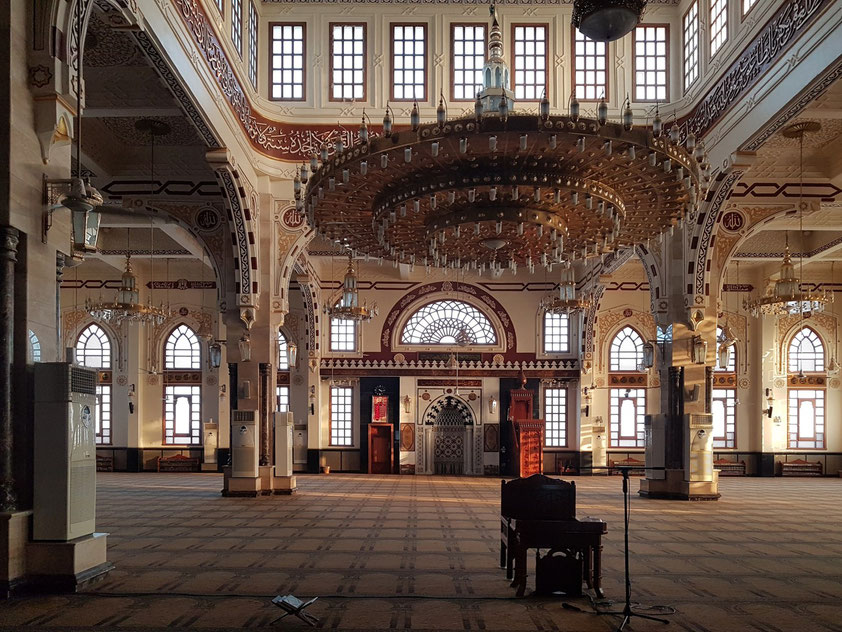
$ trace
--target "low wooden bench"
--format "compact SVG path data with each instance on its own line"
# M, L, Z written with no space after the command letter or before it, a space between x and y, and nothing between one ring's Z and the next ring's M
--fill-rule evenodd
M720 476L746 476L746 466L745 461L732 461L722 458L724 459L718 459L713 461L714 469L720 470Z
M157 457L157 472L195 472L199 470L199 459L188 457L181 455L175 455L168 457Z
M631 468L628 474L635 476L641 476L645 475L645 461L636 459L632 457L629 457L625 459L617 461L609 460L608 462L609 472L610 475L621 475L621 471L613 468L621 467L626 468Z
M96 455L96 472L114 472L114 461L113 457L108 456Z
M780 463L781 476L823 476L822 462L811 462L801 459Z

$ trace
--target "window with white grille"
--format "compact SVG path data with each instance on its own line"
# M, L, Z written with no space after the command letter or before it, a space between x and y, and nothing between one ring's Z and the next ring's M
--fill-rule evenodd
M789 404L788 425L788 449L825 449L825 391L820 389L790 389L788 393Z
M278 364L277 368L281 371L288 371L290 367L289 362L289 347L287 339L281 331L278 331Z
M406 344L435 345L491 345L497 343L497 336L494 329L486 315L469 303L452 300L440 300L423 306L413 313L407 321L401 335L401 343Z
M109 337L101 327L96 324L91 324L81 332L77 340L75 349L76 361L79 365L95 369L110 369L112 365L111 354L111 343Z
M728 34L727 12L728 8L728 0L710 0L710 19L709 23L710 33L710 54L712 58L724 44L727 40Z
M625 327L616 334L611 343L609 353L609 365L610 371L639 371L643 363L643 340L636 330L631 327Z
M214 0L216 6L220 13L224 15L224 0Z
M452 56L451 60L452 72L452 100L459 101L465 101L474 100L477 94L483 87L482 71L486 57L486 26L481 24L452 24Z
M36 334L31 330L28 331L29 343L29 357L30 361L34 363L41 362L41 344Z
M634 33L634 102L661 102L669 100L669 27L665 25L643 25L636 27Z
M165 385L164 400L164 444L184 444L197 445L201 444L201 387L197 385Z
M684 88L686 91L695 81L699 75L699 4L698 0L694 0L683 17L683 66Z
M293 101L301 101L305 99L305 69L304 65L305 51L305 24L300 23L271 24L271 39L270 98L274 100Z
M96 444L110 445L112 443L111 432L111 417L112 407L111 403L112 387L110 384L98 384L96 387L96 423L95 440Z
M335 446L349 446L353 445L352 425L353 409L353 389L350 387L344 387L332 386L330 392L330 445Z
M825 372L824 347L821 339L815 331L808 327L804 327L793 337L789 347L788 358L788 369L789 373L808 372Z
M570 348L569 333L569 316L566 314L547 313L544 314L543 325L543 340L545 353L560 353L569 352Z
M646 397L644 389L630 388L611 388L610 393L610 434L609 447L616 448L640 448L645 447L644 434L644 424Z
M595 101L603 98L608 99L607 50L607 43L592 40L574 28L573 80L576 98L581 101Z
M330 323L330 351L351 352L356 351L357 329L357 325L356 321L337 318L331 318Z
M366 25L362 23L350 24L330 24L331 39L330 76L330 100L335 101L352 100L365 101L366 97Z
M736 390L731 388L719 389L714 388L712 392L712 406L711 410L713 421L713 448L736 448L735 437Z
M286 385L278 385L276 388L276 406L277 412L284 413L289 411L290 399L290 387Z
M249 27L248 40L249 44L248 51L249 65L248 72L250 81L253 87L257 90L258 76L258 48L259 26L258 14L253 0L249 0L249 17L248 21Z
M194 331L185 323L175 328L165 341L165 369L172 370L196 370L201 369L201 355L199 341Z
M548 75L547 71L548 57L548 26L539 24L514 24L513 29L514 65L514 85L515 100L536 101L541 99L548 87Z
M231 0L231 38L235 48L242 59L243 52L242 48L243 12L243 0Z
M757 2L757 0L742 0L742 12L744 16L750 11Z
M392 99L398 101L426 101L426 75L427 57L426 24L392 24Z
M545 443L546 447L567 447L567 425L566 402L567 389L563 388L547 388L544 392Z

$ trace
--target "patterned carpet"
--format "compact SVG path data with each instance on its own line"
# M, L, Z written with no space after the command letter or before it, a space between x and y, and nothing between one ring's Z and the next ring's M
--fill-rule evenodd
M340 475L300 476L297 496L244 499L220 497L221 476L205 474L116 474L99 475L99 529L109 532L110 559L117 567L107 579L80 595L16 598L0 604L0 629L89 630L260 629L307 629L304 623L289 618L272 628L268 624L282 613L268 602L275 594L321 597L308 611L322 619L318 627L352 631L400 630L601 631L616 629L618 618L594 616L588 599L515 598L499 567L499 480L491 478ZM639 604L673 606L670 626L635 618L633 631L842 631L842 479L723 479L721 501L710 504L632 499L631 534L633 597ZM579 516L598 516L609 522L603 586L609 599L622 600L622 506L620 477L575 478Z

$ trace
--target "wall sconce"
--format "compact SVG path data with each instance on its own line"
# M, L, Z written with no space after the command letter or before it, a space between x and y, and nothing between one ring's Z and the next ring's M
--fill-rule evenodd
M251 380L244 380L241 382L240 393L240 397L243 399L251 399Z
M691 356L694 363L699 364L705 364L708 344L700 335L695 335L691 341Z
M310 415L315 415L315 397L316 399L315 390L315 385L310 385L309 404L309 411Z
M494 395L491 395L488 400L488 409L490 414L493 415L497 412L498 401Z
M646 370L654 366L654 362L655 348L651 342L647 341L642 346L642 354L643 358L642 365Z
M402 399L403 408L405 413L410 413L411 409L411 400L409 396L405 395Z
M592 396L588 387L584 387L582 395L582 413L585 417L589 417L589 412L590 406L592 402Z
M240 360L243 362L249 362L251 359L250 336L245 332L240 338L238 342L238 346L240 354Z
M763 409L763 413L769 418L772 418L773 407L774 399L771 388L765 388L765 397L769 408ZM781 419L778 416L777 420Z
M74 258L96 251L101 216L97 209L104 202L101 194L86 180L77 177L69 179L44 179L44 198L51 207L44 215L42 226L42 242L47 243L47 234L52 226L52 214L56 209L65 208L71 211L72 246Z
M295 367L297 364L297 355L298 349L295 343L290 342L288 345L288 362L290 367Z
M222 356L222 348L219 340L216 340L208 345L209 364L212 369L217 369L221 366Z
M227 385L223 384L220 387L219 395L221 400L224 400L226 396L227 392Z
M727 368L730 358L730 353L731 345L724 343L719 345L717 352L718 354L718 360L717 360L719 368L723 369Z

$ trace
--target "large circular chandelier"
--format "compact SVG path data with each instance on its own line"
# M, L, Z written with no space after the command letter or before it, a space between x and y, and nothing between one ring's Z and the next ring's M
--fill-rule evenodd
M421 124L417 104L413 107L408 128L393 132L392 110L387 107L382 137L369 134L365 116L356 142L347 148L338 140L332 155L326 145L310 162L311 175L304 164L294 186L299 207L321 235L358 253L414 266L466 269L498 275L506 268L514 274L521 265L532 271L539 265L549 270L556 264L597 255L641 243L678 224L694 209L710 172L703 146L691 134L682 147L676 125L665 135L658 117L650 129L635 129L628 100L620 122L609 121L607 104L599 102L596 119L580 116L580 106L574 99L568 116L550 115L550 103L544 96L536 112L515 112L500 30L495 17L490 31L488 60L483 68L484 86L476 100L473 115L449 119L442 101L434 123Z
M130 255L127 255L125 270L121 278L121 285L113 302L95 302L88 299L85 306L86 311L95 319L108 322L118 327L125 323L161 325L170 317L169 311L162 306L154 306L151 302L147 304L140 303L137 281L132 269Z

